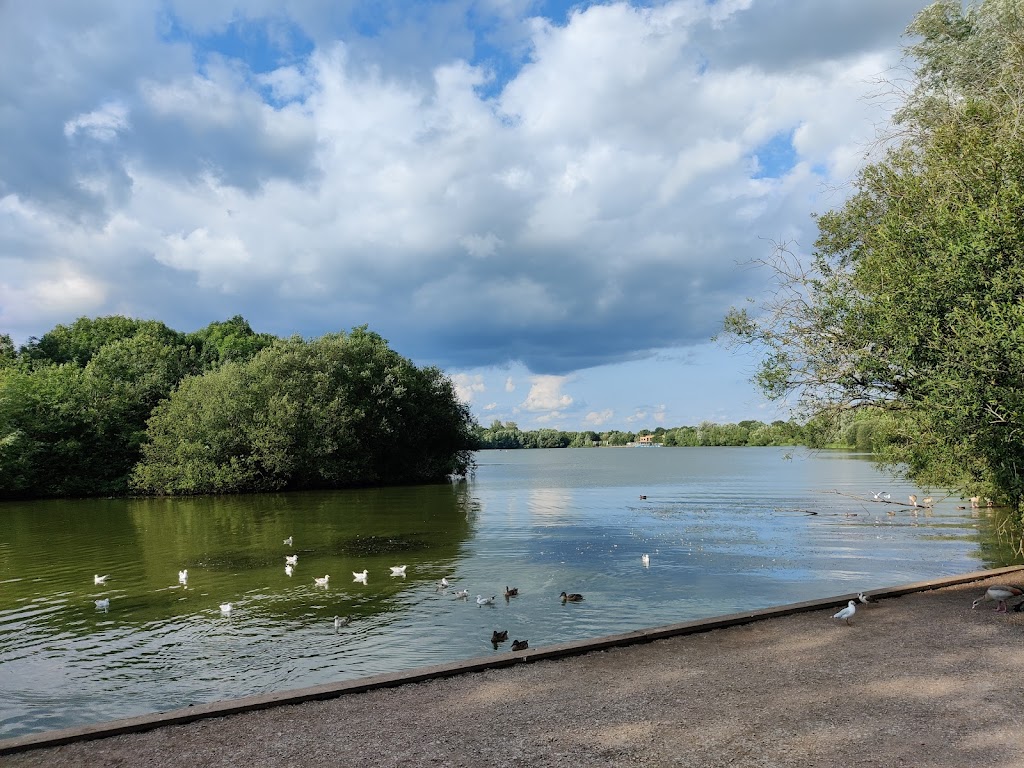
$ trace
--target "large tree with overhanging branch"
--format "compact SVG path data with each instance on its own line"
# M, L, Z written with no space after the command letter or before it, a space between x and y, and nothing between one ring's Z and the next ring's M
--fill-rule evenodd
M909 478L925 486L989 495L1019 511L1024 490L1024 0L988 0L964 9L958 0L941 0L922 10L907 31L913 42L906 49L913 73L911 89L897 92L903 100L884 139L884 153L860 172L846 204L817 218L819 233L813 253L804 255L782 243L765 262L777 283L770 299L750 309L732 309L724 321L726 338L759 347L764 356L755 380L771 398L793 398L805 414L837 413L866 407L892 412L901 431L882 459L905 467Z

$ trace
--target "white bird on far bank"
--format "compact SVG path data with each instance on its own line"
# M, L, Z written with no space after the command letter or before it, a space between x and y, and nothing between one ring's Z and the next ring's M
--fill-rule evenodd
M96 609L101 610L107 612L109 608L110 602L109 598L103 598L105 599L94 600Z
M402 565L398 566L390 566L391 576L406 576L407 565Z
M109 577L109 575L100 575L96 574L94 577L94 585L100 585L104 584Z
M491 605L495 601L496 595L486 598L482 597L481 595L477 595L476 600L477 604L481 606L484 605Z
M843 609L833 615L832 619L844 620L849 626L850 620L854 615L856 611L856 604L854 600L850 600L846 608Z
M365 569L361 572L353 572L353 582L360 582L367 585L368 571Z

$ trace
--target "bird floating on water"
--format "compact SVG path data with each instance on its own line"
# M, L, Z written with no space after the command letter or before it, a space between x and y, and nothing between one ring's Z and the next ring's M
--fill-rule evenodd
M993 585L988 588L983 596L973 601L972 608L977 608L980 603L993 601L997 602L996 612L1007 613L1007 606L1006 601L1013 597L1024 595L1024 590L1010 585ZM1018 610L1016 606L1014 610Z
M187 569L179 570L178 577L179 584L183 585L187 585L188 573Z
M294 567L292 565L288 564L285 567L285 571L286 575L290 577L292 576L294 571Z
M910 494L908 497L910 505L914 507L918 507L917 498L918 497L914 494Z
M832 619L844 620L849 626L850 620L854 615L856 611L856 602L853 600L849 600L847 607L834 614Z
M511 588L507 586L505 590L504 595L506 599L514 596L518 596L519 592L519 588Z
M562 602L578 602L583 601L584 598L582 594L576 593L572 593L568 594L563 591L560 595Z
M439 581L438 586L443 589L448 587L450 586L450 582L448 581L446 577L441 577L443 578Z
M100 585L104 584L109 577L109 575L100 575L96 574L94 577L94 585Z
M518 651L528 649L528 640L517 640L519 639L513 641L511 648L512 651Z
M642 563L645 567L649 567L650 563L650 558L649 554L645 553L641 557Z
M368 571L365 569L361 572L353 572L353 582L360 582L367 585Z
M398 566L390 566L391 576L406 576L407 565L402 565Z
M506 630L500 631L494 630L492 634L491 642L495 645L499 643L504 642L508 639L508 631Z
M334 628L336 633L343 627L347 626L350 622L351 618L347 616L345 617L340 617L336 615L334 618Z
M469 597L469 592L468 588L456 592L454 596L458 599L464 599Z
M221 614L227 616L231 614L232 610L232 603L224 603L219 606L220 608Z
M283 544L288 546L292 546L293 544L293 536L289 536L289 537L283 540Z
M284 557L287 565L297 565L297 561L298 555L289 555Z
M324 577L315 577L314 581L317 586L327 587L329 580L329 575L325 575Z
M101 610L105 612L109 610L110 601L109 598L94 600L96 609Z
M477 594L476 601L479 606L493 604L496 594L486 598Z

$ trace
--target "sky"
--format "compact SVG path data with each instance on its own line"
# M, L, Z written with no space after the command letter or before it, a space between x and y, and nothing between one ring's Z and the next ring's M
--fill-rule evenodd
M788 418L787 404L767 402L751 383L757 356L711 341L728 309L765 296L771 281L750 263L785 241L798 253L811 253L816 233L813 215L842 206L895 106L889 84L905 81L904 31L925 0L654 0L643 2L532 0L45 0L33 3L0 0L0 326L18 345L77 318L119 314L159 321L185 332L241 314L257 332L313 338L366 324L406 358L447 371L480 424L514 421L521 429L622 430Z

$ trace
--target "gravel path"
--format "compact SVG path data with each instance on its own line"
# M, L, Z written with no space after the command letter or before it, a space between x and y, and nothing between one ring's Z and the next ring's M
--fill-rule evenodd
M971 601L996 581L1023 585L1024 572L1008 577L902 596L859 608L851 626L831 620L832 611L815 611L640 645L260 711L0 757L3 767L201 766L359 766L556 767L609 766L840 766L1021 768L1024 764L1024 613L996 614L990 602L972 611Z

